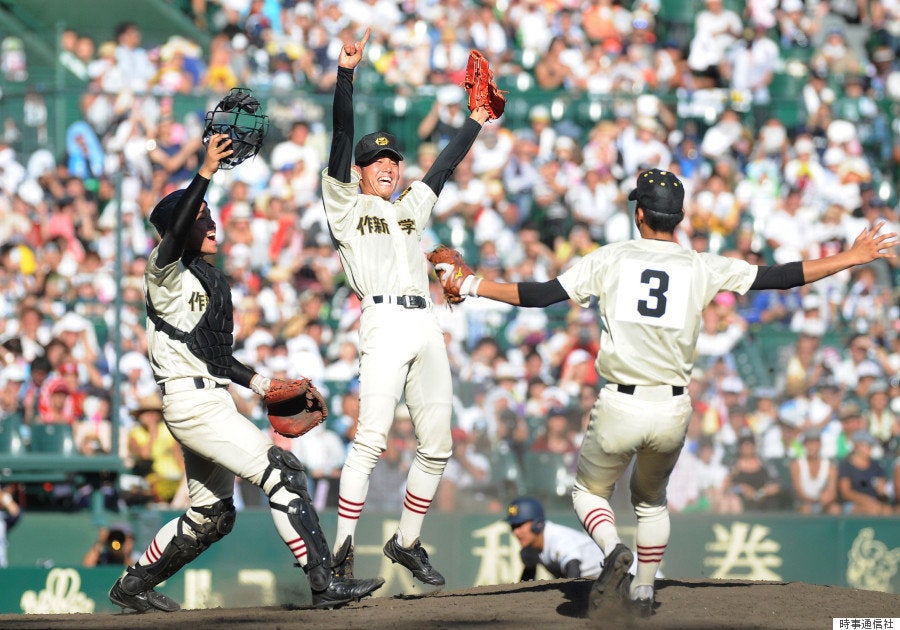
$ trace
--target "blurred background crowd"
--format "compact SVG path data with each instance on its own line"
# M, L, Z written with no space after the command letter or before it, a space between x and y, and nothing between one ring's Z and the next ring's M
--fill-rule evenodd
M461 83L470 47L487 55L510 102L506 116L487 125L439 198L424 247L443 243L459 248L482 276L513 281L550 279L598 246L635 237L626 197L638 171L652 166L674 171L686 184L686 217L677 234L683 246L768 264L820 257L847 247L861 230L883 221L896 232L900 167L900 64L900 3L895 0L692 0L457 0L431 1L162 0L185 21L187 33L147 41L146 24L123 20L107 31L62 26L55 41L54 72L78 84L76 118L60 127L51 91L36 89L26 39L7 33L0 47L0 217L0 458L50 452L67 458L114 454L118 465L74 475L64 482L13 487L22 509L80 509L101 493L108 508L184 506L183 462L161 418L161 401L147 358L141 273L157 236L146 218L158 198L190 181L200 164L203 115L232 86L252 87L272 120L269 138L259 157L215 178L207 196L223 242L219 262L232 279L237 357L266 376L309 377L329 395L328 423L299 439L276 438L306 462L318 507L334 506L340 469L358 417L357 385L359 300L347 289L324 219L318 184L330 141L330 104L338 46L372 28L367 63L356 72L357 99L370 104L357 112L357 135L381 126L401 136L406 181L420 177L468 113ZM794 291L720 294L705 311L691 391L695 414L668 495L673 511L795 510L804 513L891 513L898 506L900 422L900 262L883 260ZM578 445L600 383L593 365L600 335L596 312L567 305L523 310L474 298L450 310L435 282L431 291L445 334L455 380L454 451L435 504L442 510L502 510L510 499L525 492L568 507ZM397 511L416 440L402 402L387 448L372 478L367 505ZM239 408L268 431L265 415L250 391L231 387ZM239 488L243 506L260 503L252 488Z

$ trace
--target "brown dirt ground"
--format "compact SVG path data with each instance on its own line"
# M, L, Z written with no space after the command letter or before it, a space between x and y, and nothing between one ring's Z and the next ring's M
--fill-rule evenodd
M302 628L307 630L428 628L552 628L656 628L711 629L736 628L795 629L832 628L832 617L883 618L900 616L900 595L805 584L724 580L657 580L657 607L651 618L637 619L627 616L608 616L600 620L586 619L587 599L592 583L588 579L543 581L441 592L428 595L369 599L332 611L285 607L211 609L147 614L0 615L0 629L127 629L188 628L194 630L232 628L249 629Z

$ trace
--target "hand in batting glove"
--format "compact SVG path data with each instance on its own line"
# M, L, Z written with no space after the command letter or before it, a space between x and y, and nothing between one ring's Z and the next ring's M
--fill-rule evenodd
M443 245L438 245L427 257L432 264L444 291L445 298L451 305L461 303L468 296L476 297L478 285L482 282L480 277L475 276L474 272L466 263L458 251Z
M480 107L485 107L489 113L489 119L497 119L503 114L506 102L505 95L506 91L499 89L495 82L487 60L478 50L470 50L463 87L468 92L468 103L470 111L474 111Z
M328 415L326 400L309 380L305 379L272 379L269 388L264 397L270 424L276 432L287 437L299 437L324 421Z

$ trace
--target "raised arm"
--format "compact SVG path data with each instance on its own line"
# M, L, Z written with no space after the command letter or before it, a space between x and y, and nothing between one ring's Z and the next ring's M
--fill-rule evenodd
M355 69L362 59L365 48L370 35L370 29L366 29L362 41L346 43L341 48L338 59L338 66L333 105L333 131L332 142L328 165L328 174L341 182L349 183L351 178L352 146L354 131L353 106L353 79Z
M227 134L214 134L209 138L205 159L197 174L189 185L175 201L169 225L162 237L156 265L161 268L181 258L191 229L201 208L208 185L213 175L219 168L221 160L232 154L231 141Z
M473 111L463 125L437 157L432 165L424 176L422 181L432 189L436 195L439 195L445 183L451 176L454 170L467 154L483 126L489 118L489 111L484 107L479 107Z

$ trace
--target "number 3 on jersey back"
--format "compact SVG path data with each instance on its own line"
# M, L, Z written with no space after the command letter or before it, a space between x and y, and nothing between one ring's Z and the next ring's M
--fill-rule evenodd
M614 319L625 322L631 322L649 326L680 329L684 327L687 312L691 298L691 268L687 266L664 265L635 259L623 259L620 264L620 271L615 304Z

